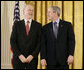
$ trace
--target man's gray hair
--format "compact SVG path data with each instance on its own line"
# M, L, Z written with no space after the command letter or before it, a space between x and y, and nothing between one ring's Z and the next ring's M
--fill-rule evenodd
M51 6L51 7L53 10L53 12L57 12L58 16L60 16L60 8L56 6Z

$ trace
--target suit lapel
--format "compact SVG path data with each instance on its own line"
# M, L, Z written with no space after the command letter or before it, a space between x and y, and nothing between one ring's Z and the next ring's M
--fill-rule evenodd
M23 34L26 38L26 32L25 21L23 19L21 25L22 23L22 28L21 26Z
M30 30L29 31L29 35L26 37L30 38L33 34L33 32L35 27L34 22L32 19Z
M57 35L57 39L59 39L61 34L62 34L63 23L62 22L64 21L60 20L59 25L58 34Z
M51 21L50 26L50 28L49 28L51 36L54 40L55 37L53 31L53 23Z

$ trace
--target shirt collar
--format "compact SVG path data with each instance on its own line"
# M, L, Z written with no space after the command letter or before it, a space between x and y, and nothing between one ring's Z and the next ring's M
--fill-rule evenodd
M24 19L24 20L26 24L28 20ZM32 19L30 19L29 21L31 24L32 20Z
M57 22L57 25L60 21L60 18L57 18L59 19L53 22L53 23Z

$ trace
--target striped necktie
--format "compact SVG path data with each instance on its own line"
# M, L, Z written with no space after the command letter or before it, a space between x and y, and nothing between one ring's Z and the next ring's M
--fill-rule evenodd
M57 23L56 21L53 25L53 31L56 38L57 38L57 37L58 30Z
M27 21L26 29L26 33L28 37L29 31L29 21Z

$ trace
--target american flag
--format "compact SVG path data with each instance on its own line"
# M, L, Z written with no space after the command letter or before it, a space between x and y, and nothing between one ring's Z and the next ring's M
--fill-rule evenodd
M14 21L19 21L20 19L20 14L19 5L19 1L16 1L15 4L14 13L14 17L13 21L16 22Z
M15 1L15 2L14 15L13 22L19 21L20 19L20 14L19 5L19 1ZM13 69L13 52L12 47L10 48L11 52L11 66Z

